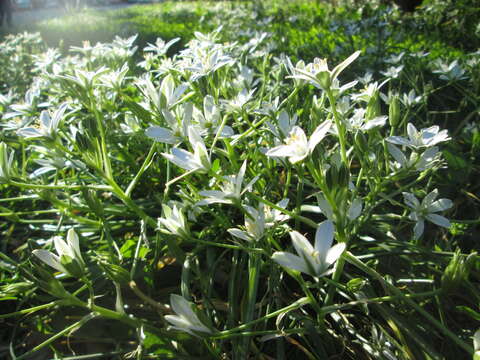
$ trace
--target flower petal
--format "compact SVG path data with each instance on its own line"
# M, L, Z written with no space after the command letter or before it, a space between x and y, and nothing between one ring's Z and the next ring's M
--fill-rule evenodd
M414 238L415 240L419 239L422 234L423 234L424 230L424 221L425 220L421 219L419 220L418 220L414 227Z
M313 246L310 243L305 237L298 232L297 231L293 231L289 233L294 247L298 255L305 258L309 258L313 252L314 250Z
M332 244L333 239L334 235L334 226L332 221L327 220L319 224L316 232L315 239L315 250L319 253L321 258L325 259L326 255Z
M325 137L332 125L332 121L325 121L317 127L311 136L308 142L308 149L310 153L311 153L321 140Z
M426 219L439 226L446 228L450 228L452 226L451 225L450 221L446 218L440 215L436 214L429 214L425 216Z
M309 269L305 261L300 257L295 255L288 252L276 252L272 255L272 259L283 267L294 270L309 274Z
M48 265L52 267L61 272L67 273L66 272L66 271L60 263L60 258L49 251L41 249L39 250L34 250L32 253L42 261Z
M171 130L162 127L156 126L150 126L145 132L145 133L148 137L152 138L156 141L169 144L174 144L178 142L179 140L173 133Z
M252 239L246 232L236 228L231 228L227 230L231 235L246 241L252 241Z
M171 294L170 297L170 303L173 311L178 315L182 317L187 320L194 318L198 317L197 316L192 309L193 304L188 301L182 296L175 294Z
M356 198L351 204L348 210L347 217L352 221L359 217L362 211L363 204L361 199L360 198Z
M76 256L76 258L80 258L81 260L81 253L79 245L79 238L74 229L70 228L67 233L67 243L74 252Z
M418 200L413 194L405 192L403 192L404 201L406 205L413 209L418 209L419 205L420 207L420 203Z
M336 262L346 248L346 244L344 243L338 243L329 249L327 255L325 259L326 264L329 266Z
M293 146L289 145L281 145L271 149L266 152L266 156L273 157L287 157L295 155L295 150Z
M411 141L405 138L398 136L389 136L391 137L387 137L386 140L387 141L394 144L399 145L404 145L408 146L412 144Z
M63 255L67 255L72 258L76 258L72 248L60 237L59 236L55 236L53 240L54 240L54 245L57 253L60 258Z
M444 198L435 201L428 206L427 209L429 213L437 212L446 210L452 207L453 206L453 202L451 200Z

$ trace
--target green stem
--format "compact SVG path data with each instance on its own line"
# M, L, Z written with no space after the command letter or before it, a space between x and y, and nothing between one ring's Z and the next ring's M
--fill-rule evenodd
M58 305L61 303L61 300L57 300L49 303L30 308L6 314L0 314L0 319L4 319L7 318L12 317L29 314Z
M151 165L154 154L155 156L156 143L153 143L148 154L143 163L141 167L136 175L132 180L128 186L125 192L125 196L130 196L131 193L134 188L138 182L143 173L147 170L150 165Z
M336 101L331 90L326 91L330 104L330 105L332 109L334 119L337 129L341 151L341 155L342 161L347 168L348 168L348 160L346 152L345 131L339 115L336 108Z
M22 187L30 189L49 190L75 190L90 189L104 191L110 191L112 190L110 186L100 185L65 185L67 184L61 185L53 185L31 184L23 183L11 180L10 179L9 184L19 187Z

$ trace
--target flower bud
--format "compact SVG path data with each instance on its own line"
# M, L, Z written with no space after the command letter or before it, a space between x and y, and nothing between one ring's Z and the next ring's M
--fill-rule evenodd
M379 98L379 92L377 89L375 92L370 98L367 105L366 110L365 118L367 122L368 121L371 120L381 115L381 108Z
M396 95L392 95L389 106L389 122L391 127L394 128L397 126L400 120L400 113L399 98L398 94L394 94Z
M368 151L368 144L367 140L365 136L361 131L357 131L356 135L355 133L354 141L357 146L358 150L362 153L367 153Z

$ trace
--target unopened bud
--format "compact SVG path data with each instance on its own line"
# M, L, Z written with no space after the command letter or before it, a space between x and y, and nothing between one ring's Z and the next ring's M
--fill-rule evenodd
M396 94L397 95L392 95L389 106L389 122L391 127L394 128L397 126L400 120L399 96Z

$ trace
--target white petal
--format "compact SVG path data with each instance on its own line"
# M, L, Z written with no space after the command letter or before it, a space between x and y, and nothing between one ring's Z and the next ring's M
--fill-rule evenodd
M363 127L363 129L368 130L372 129L372 128L380 126L384 126L388 117L386 116L379 116L381 117L377 117L366 122L366 123Z
M44 134L35 128L29 127L26 128L18 129L17 134L26 138L31 138L40 137L44 136Z
M419 239L422 234L423 234L424 230L424 222L421 218L420 220L418 220L414 227L414 239Z
M438 196L438 189L434 189L433 191L426 195L422 202L422 207L426 209L431 205Z
M407 126L407 132L411 141L415 142L418 136L418 132L414 125L412 123L408 123Z
M290 163L294 164L304 159L308 154L307 152L304 153L290 156L289 159Z
M310 154L314 149L318 144L326 135L331 127L332 123L331 121L325 121L317 127L311 136L309 141L308 142L308 147Z
M412 194L410 193L405 192L401 193L403 194L405 204L413 209L417 209L420 205L420 203L416 197Z
M242 185L246 170L247 162L247 160L245 160L242 165L239 171L239 172L235 178L235 192L236 194L240 194L242 189Z
M181 296L176 294L171 294L170 297L170 303L173 311L178 315L188 320L195 318L197 318L197 316L192 309L193 304L189 302Z
M189 126L188 130L188 134L189 140L192 145L192 146L195 150L198 146L205 149L205 153L206 151L205 144L201 136L197 130L194 126Z
M231 228L227 230L231 235L246 241L252 241L252 239L246 232L236 228Z
M307 265L303 259L293 254L286 252L275 252L272 256L273 260L282 266L290 269L302 272L308 274L309 270Z
M34 250L32 253L45 263L50 266L61 272L67 273L66 272L66 271L60 263L60 258L49 251L45 250Z
M341 255L345 249L346 245L345 243L339 243L330 248L325 259L326 264L329 266L336 262Z
M287 157L295 155L295 150L293 146L289 145L281 145L271 149L266 152L266 156L275 157Z
M323 195L318 195L317 198L318 205L324 215L330 220L334 219L333 218L333 210L331 206L328 201L327 201Z
M40 115L40 121L42 125L45 129L49 129L50 128L51 120L50 116L48 112L49 111L43 110Z
M446 228L450 228L451 226L450 221L446 218L440 215L436 214L429 214L425 216L427 220L428 220L437 225Z
M394 144L401 145L411 145L412 143L411 141L405 138L398 136L391 136L385 139L387 141Z
M164 143L173 144L177 143L179 140L178 138L174 136L172 131L168 129L162 127L154 126L150 126L145 132L145 133L148 137L152 138L156 141Z
M327 255L327 253L331 246L333 241L334 233L334 226L332 221L327 220L319 224L316 232L315 239L315 250L319 253L321 258L324 259Z
M210 198L213 198L217 200L224 200L225 198L228 194L224 192L215 190L204 190L206 191L201 191L200 190L199 195Z
M349 207L347 217L352 221L359 217L362 211L362 208L363 204L361 199L357 198L356 198Z
M190 330L191 325L189 321L188 321L182 317L174 315L165 315L164 317L166 321L167 321L173 325L176 329L184 331Z
M54 240L54 245L57 253L60 258L63 255L67 255L73 259L74 257L75 259L75 255L73 251L67 243L60 237L56 236L53 240Z
M293 231L289 233L293 244L296 251L299 256L309 258L314 251L314 248L306 238L298 232L297 231Z
M443 198L436 201L429 205L427 209L430 213L442 211L446 210L452 207L453 206L453 202L451 200L444 198Z
M336 78L339 74L359 56L361 52L360 51L356 51L346 59L335 67L332 71L332 80Z
M182 149L176 148L172 148L172 154L168 154L162 153L164 157L178 166L186 170L194 170L198 169L202 167L196 160L194 156L190 153Z
M79 238L73 228L70 228L67 233L67 242L70 248L73 249L77 259L81 259L83 261L80 250L79 243Z

